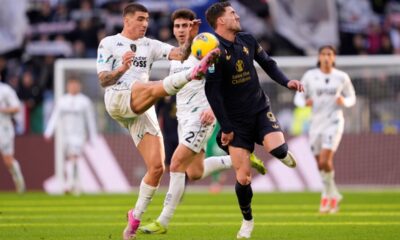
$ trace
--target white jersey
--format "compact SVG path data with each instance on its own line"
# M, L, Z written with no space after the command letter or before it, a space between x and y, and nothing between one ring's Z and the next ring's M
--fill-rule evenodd
M302 78L301 82L303 83L305 91L304 93L296 93L295 100L295 104L299 106L305 106L305 99L312 99L313 103L312 108L312 118L310 128L311 131L316 132L321 132L333 125L337 124L342 125L344 124L344 120L342 106L339 106L336 102L337 97L342 96L345 98L344 107L350 107L354 105L356 101L355 91L348 74L335 68L328 74L323 73L319 68L315 68L306 72Z
M14 155L14 139L15 135L14 128L12 121L12 114L0 112L0 153L7 155ZM0 82L0 109L9 108L15 108L20 106L20 102L15 92L11 87L6 84Z
M55 107L52 114L44 134L47 137L51 137L53 134L58 121L60 121L62 128L62 132L68 144L76 142L78 144L83 144L88 138L92 139L96 134L96 126L93 109L90 99L86 96L80 93L75 95L66 94L60 98Z
M117 82L116 84L123 82L129 85L133 82L139 81L142 82L148 82L149 80L151 67L153 62L159 60L167 60L170 52L173 46L163 42L145 37L136 40L132 40L123 36L121 34L117 34L103 38L98 47L97 66L97 73L114 70L122 65L122 57L127 51L131 51L130 44L136 44L136 54L131 67Z
M204 88L205 82L204 78L201 80L191 81L185 85L182 89L180 89L176 96L177 106L177 116L178 120L181 120L192 117L199 117L201 112L206 109L210 107L206 97ZM182 63L181 61L171 61L170 75L187 70L191 68L196 65L200 61L190 54L189 58Z
M13 108L18 107L20 106L20 102L14 90L8 85L0 82L0 109L9 108ZM13 129L12 119L12 115L7 113L4 113L0 112L0 131L1 133L1 129L5 129L5 128L9 129Z

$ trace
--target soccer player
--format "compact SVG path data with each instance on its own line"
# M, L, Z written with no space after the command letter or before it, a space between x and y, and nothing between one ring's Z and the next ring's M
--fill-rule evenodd
M334 179L334 171L333 160L334 154L337 149L342 137L344 126L343 108L353 106L356 101L355 91L348 74L335 68L335 62L336 52L333 46L328 45L320 47L317 67L306 72L301 80L305 88L305 93L297 93L295 97L295 104L298 106L312 106L312 115L309 133L310 145L317 162L323 184L323 190L321 196L320 207L319 211L322 213L337 213L339 204L342 199L342 195L338 191Z
M297 80L288 80L278 67L275 61L269 57L253 36L245 32L241 32L240 18L228 1L212 4L207 10L206 15L207 21L214 30L220 43L221 54L214 65L208 69L206 76L205 90L207 98L221 126L221 136L219 140L222 146L228 150L231 157L236 174L236 183L235 188L238 201L243 217L241 228L237 234L237 238L250 238L254 225L251 206L252 195L250 165L249 154L253 152L255 143L263 145L265 150L288 166L294 168L296 164L294 157L289 151L282 132L280 128L279 123L272 112L268 98L262 90L253 61L255 60L272 79L287 88L299 91L303 90L302 84Z
M44 134L45 139L49 140L53 135L58 122L62 128L62 132L64 139L64 144L63 148L66 158L66 180L65 191L75 195L79 195L81 191L79 176L78 166L77 162L82 155L84 144L95 139L96 133L96 126L93 109L91 101L88 97L81 93L81 85L80 80L74 77L72 77L67 80L66 90L67 88L67 93L58 100L50 118Z
M179 144L173 155L170 167L170 179L169 188L164 203L164 207L158 219L152 223L139 228L141 232L149 234L162 234L167 232L167 227L183 195L185 187L185 171L191 181L205 178L215 171L230 169L232 166L230 156L222 156L205 158L205 147L210 136L215 126L215 118L205 95L204 89L205 79L198 81L192 81L185 85L177 94L177 110L178 126ZM188 9L179 9L172 14L173 30L174 35L180 46L184 45L189 34L191 23L196 17L195 13ZM171 62L170 74L178 73L191 68L199 61L192 54L185 62L175 61ZM255 164L260 171L265 170L261 161L253 157Z
M166 59L173 60L185 60L190 53L190 43L198 31L199 20L193 20L191 27L189 37L183 47L175 48L168 44L144 37L149 23L149 12L142 4L132 3L126 6L123 11L123 19L124 25L121 33L104 38L100 43L98 48L97 71L101 86L106 87L105 94L105 103L107 112L122 125L128 129L139 152L144 160L147 170L140 185L138 199L134 208L128 212L128 223L123 233L123 239L134 239L142 216L159 185L159 182L164 170L164 149L161 132L153 105L159 98L176 94L190 79L199 79L219 54L218 50L212 51L198 63L195 67L179 73L168 76L163 81L149 82L150 69L154 61Z
M12 121L13 115L17 113L20 109L20 102L14 90L8 85L0 82L0 146L0 153L2 156L4 163L8 169L11 175L15 185L17 193L24 193L26 189L24 180L19 163L14 157L14 140L15 136L14 127Z

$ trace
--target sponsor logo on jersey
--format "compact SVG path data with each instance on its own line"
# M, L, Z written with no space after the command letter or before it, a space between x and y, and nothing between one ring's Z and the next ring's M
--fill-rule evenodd
M118 41L117 46L125 46L120 42L119 43Z
M132 64L133 66L141 68L146 68L147 66L147 57L138 56L137 58L136 56Z

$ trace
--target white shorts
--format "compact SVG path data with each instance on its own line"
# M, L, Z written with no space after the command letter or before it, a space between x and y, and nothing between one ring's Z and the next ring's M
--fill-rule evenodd
M139 144L145 134L148 133L152 135L162 137L161 131L156 114L154 106L150 108L144 113L140 115L134 113L130 107L131 93L131 88L133 83L129 84L125 83L121 83L121 84L113 86L107 89L105 93L105 103L106 109L110 116L118 122L124 127L128 129L136 146Z
M311 149L314 155L319 155L322 149L327 149L331 150L335 152L337 149L341 140L343 133L344 128L344 124L343 123L340 123L329 126L322 131L318 131L313 132L311 127L310 130L309 139L310 141Z
M85 144L85 138L84 136L82 137L66 137L65 142L65 148L64 150L66 155L69 156L78 156L82 155L83 148Z
M15 135L13 127L4 127L0 128L0 152L4 155L14 155L14 143Z
M179 143L184 145L193 151L198 153L202 150L204 150L208 140L212 134L216 124L214 123L209 125L205 125L201 124L200 120L200 116L196 115L195 114L194 118L190 118L183 120L178 121L178 129Z

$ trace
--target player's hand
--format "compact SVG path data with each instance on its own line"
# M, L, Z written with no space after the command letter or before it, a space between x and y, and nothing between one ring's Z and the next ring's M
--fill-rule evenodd
M51 137L49 136L44 135L44 137L45 141L49 143L50 141L51 143Z
M288 88L294 90L298 91L299 92L304 92L304 87L302 83L298 80L290 80L287 85Z
M197 35L199 31L199 27L201 23L201 20L199 19L194 19L192 22L190 31L189 35L190 39L189 39L190 41Z
M209 125L213 123L214 123L215 119L215 117L213 111L211 109L208 109L204 110L201 114L200 119L202 124Z
M125 71L129 69L131 66L136 53L132 51L127 51L122 57L122 66L121 66Z
M344 97L342 96L340 96L336 98L336 104L340 106L344 106Z
M313 104L313 100L309 98L307 99L306 100L306 106L307 106L311 107Z
M232 141L234 137L234 132L227 133L223 133L222 131L221 142L223 146L228 146Z

